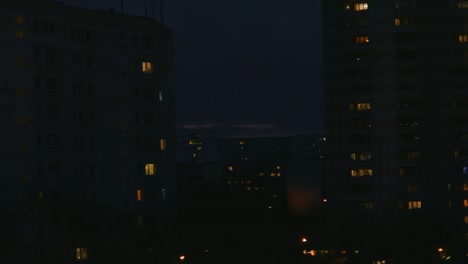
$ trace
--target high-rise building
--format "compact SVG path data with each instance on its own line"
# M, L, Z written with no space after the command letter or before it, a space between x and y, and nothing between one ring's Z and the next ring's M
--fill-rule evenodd
M0 180L0 208L8 213L1 216L13 224L0 226L7 233L3 257L10 263L72 263L77 260L100 262L114 259L118 262L138 258L158 258L154 252L165 249L152 244L167 245L167 219L173 210L175 185L175 146L174 95L172 80L172 31L153 18L66 7L54 1L0 1L0 47L1 60L0 95L0 162L3 174Z
M468 122L468 26L468 1L394 0L384 1L364 0L322 1L323 14L324 72L326 102L327 164L326 168L328 209L330 231L337 238L335 242L345 244L357 243L363 246L397 250L419 251L441 247L443 254L435 254L442 259L450 255L446 250L451 250L453 254L465 255L468 248Z

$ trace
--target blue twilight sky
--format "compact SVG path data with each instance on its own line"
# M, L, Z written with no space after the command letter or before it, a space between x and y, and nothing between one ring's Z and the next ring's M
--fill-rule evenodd
M220 0L165 0L165 22L174 32L175 78L177 93L177 124L253 125L262 123L264 127L275 127L290 131L309 130L322 130L323 112L321 73L321 29L320 0L238 0L234 1ZM65 4L108 10L112 8L120 12L121 0L62 0ZM127 14L144 15L145 0L124 0L124 9ZM155 13L159 18L159 0L154 0ZM152 0L147 0L150 9Z

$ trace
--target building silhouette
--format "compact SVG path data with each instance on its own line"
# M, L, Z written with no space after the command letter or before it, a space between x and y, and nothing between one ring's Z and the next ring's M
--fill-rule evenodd
M0 128L1 139L0 162L4 175L0 181L0 205L3 217L1 229L5 233L2 254L8 263L74 263L78 261L125 263L132 260L156 260L169 257L171 241L170 220L174 213L175 197L175 152L174 91L172 81L172 40L171 31L155 19L68 7L52 1L1 1L0 16L2 20L1 36L0 119L2 124Z
M468 5L466 1L419 1L413 0L391 1L322 1L323 15L324 73L326 100L327 159L326 174L328 220L330 237L335 238L331 244L353 245L371 249L399 263L416 260L445 261L449 256L453 259L460 259L466 255L468 248L468 182L467 178L468 92L467 86L468 44Z

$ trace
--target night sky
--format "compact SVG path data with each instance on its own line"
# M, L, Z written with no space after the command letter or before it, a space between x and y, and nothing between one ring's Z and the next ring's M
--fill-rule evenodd
M323 106L321 80L321 33L320 0L242 0L230 1L208 0L165 0L165 22L174 32L174 54L175 78L177 93L177 124L182 125L191 125L198 124L222 126L245 126L249 128L271 128L295 133L305 131L323 131ZM84 7L120 11L120 0L64 0L63 3ZM124 0L125 13L140 15L144 15L144 0ZM159 18L159 0L155 0L155 16Z

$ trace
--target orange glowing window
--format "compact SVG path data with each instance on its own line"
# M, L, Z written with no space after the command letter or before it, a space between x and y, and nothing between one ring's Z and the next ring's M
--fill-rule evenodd
M465 199L464 202L464 207L468 207L468 199Z
M137 201L140 202L142 201L142 191L141 190L137 190Z
M166 150L166 146L167 142L166 144L166 139L160 139L160 150Z
M84 260L88 259L87 248L76 248L76 259L79 260Z
M351 172L351 176L354 177L358 177L371 176L373 175L373 171L372 169L362 168L360 169L352 169Z
M361 11L368 10L368 3L357 3L355 4L354 5L354 10L357 11Z
M142 72L145 73L152 73L153 71L153 64L150 62L142 62Z
M463 184L463 189L464 191L468 191L468 183L464 183L466 184Z
M155 165L152 163L147 163L149 164L145 164L145 175L155 175Z
M466 34L462 34L464 35L458 35L458 42L463 43L464 43L468 42L468 35Z
M231 164L229 167L228 165L228 170L231 171L233 171L233 166Z
M422 202L420 201L408 201L408 209L418 209L422 208Z
M355 43L363 44L364 43L369 43L369 37L367 36L357 36L355 39Z

